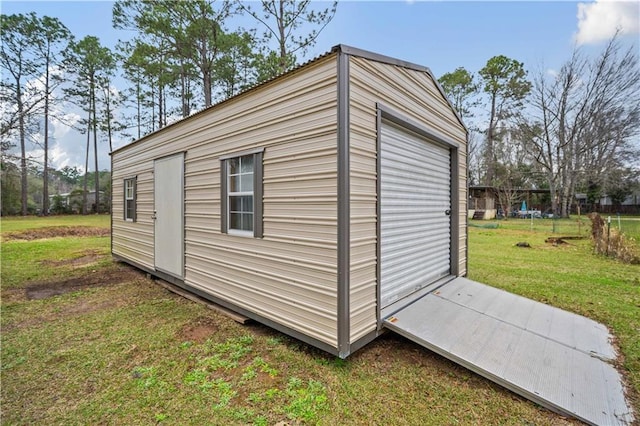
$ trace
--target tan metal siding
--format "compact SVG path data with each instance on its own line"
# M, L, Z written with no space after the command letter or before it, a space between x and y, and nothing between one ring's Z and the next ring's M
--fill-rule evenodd
M153 210L153 177L152 170L143 164L142 167L131 166L127 167L120 167L115 156L112 174L112 211L113 219L112 240L113 253L136 262L143 266L150 268L154 267L153 255L154 251L153 232L153 221L151 217ZM123 220L124 212L124 179L131 178L137 176L136 199L136 222L128 222Z
M337 129L336 56L332 55L299 72L271 83L167 129L114 154L114 170L134 170L152 163L152 159L185 150L185 283L337 348ZM220 156L263 146L264 186L264 239L256 239L220 233ZM114 208L114 229L128 228ZM121 246L128 245L121 232L113 234ZM114 192L115 207L119 196ZM148 231L152 242L153 227ZM154 253L152 245L147 253Z
M421 72L357 57L350 57L350 110L351 212L351 291L350 295L351 313L351 342L355 341L375 329L377 301L376 276L376 109L377 101L404 115L409 119L420 123L446 138L460 144L459 155L460 215L459 272L462 276L466 271L466 219L466 132L428 74Z

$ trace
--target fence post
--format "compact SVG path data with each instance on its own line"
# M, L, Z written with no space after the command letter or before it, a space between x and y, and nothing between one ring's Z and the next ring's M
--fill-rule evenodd
M608 216L607 221L607 244L606 253L607 257L609 255L610 241L610 234L611 220L611 216Z

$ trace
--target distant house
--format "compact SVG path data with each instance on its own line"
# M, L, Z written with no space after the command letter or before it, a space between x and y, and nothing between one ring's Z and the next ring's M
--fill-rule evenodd
M469 204L468 217L471 218L489 220L519 210L521 203L526 202L528 209L543 212L550 209L550 191L547 189L517 189L513 190L517 196L517 204L512 205L507 208L508 212L502 212L499 197L500 188L489 186L478 186L469 186Z
M634 214L640 213L640 189L636 189L619 205L614 204L610 196L605 195L592 204L588 202L587 194L583 193L578 193L575 197L578 204L583 212L588 212L592 211L600 213L611 213Z
M54 204L57 197L60 197L62 206L69 209L73 213L79 213L82 211L83 195L83 191L79 189L71 192L51 195L49 197L49 208L50 212L54 208ZM95 210L95 205L96 201L95 190L91 191L87 191L87 198L88 210ZM105 202L104 191L99 191L101 202Z

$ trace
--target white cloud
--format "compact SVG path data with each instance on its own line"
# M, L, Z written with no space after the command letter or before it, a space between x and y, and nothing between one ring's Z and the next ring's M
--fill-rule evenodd
M578 29L574 36L575 40L579 45L595 43L611 38L618 29L623 34L636 34L640 33L640 4L636 1L596 0L595 2L587 3L578 3L578 10L577 14L578 22Z
M50 155L53 160L56 169L60 169L66 166L76 166L79 164L74 163L70 157L65 149L59 144L55 144L51 150Z
M73 130L71 126L72 126L79 122L81 118L79 114L73 111L69 111L67 108L67 112L63 112L57 109L51 117L50 125L54 128L52 134L54 139L58 140L63 138L67 135Z

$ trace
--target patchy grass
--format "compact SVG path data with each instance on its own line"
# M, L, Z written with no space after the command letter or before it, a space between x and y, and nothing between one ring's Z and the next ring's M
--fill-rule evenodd
M134 269L108 261L109 238L71 237L27 241L9 240L2 243L2 336L1 391L2 422L8 424L279 424L534 424L539 425L578 424L541 408L400 337L387 334L343 361L256 323L244 326L207 308L170 293ZM471 277L593 317L611 325L627 358L626 368L636 390L638 386L638 277L637 270L591 254L587 240L556 247L543 242L547 234L501 225L500 229L470 229L470 271ZM28 298L30 290L56 290L43 298ZM514 243L527 240L531 249L514 248ZM93 256L103 256L93 263Z

